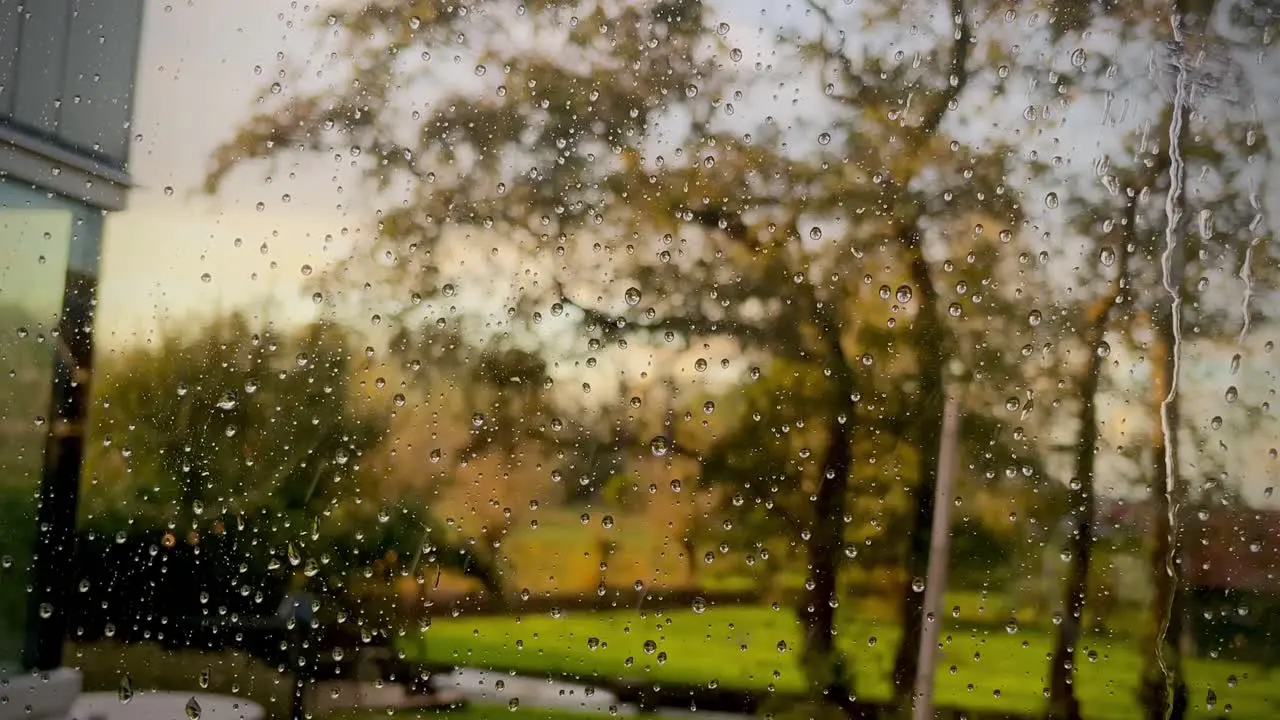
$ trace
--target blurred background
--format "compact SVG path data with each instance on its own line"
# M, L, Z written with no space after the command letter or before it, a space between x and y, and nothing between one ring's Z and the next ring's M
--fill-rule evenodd
M104 217L92 364L65 658L94 690L209 689L246 698L289 718L297 681L313 717L736 713L777 717L1260 718L1280 714L1280 498L1273 498L1280 430L1275 414L1279 249L1273 237L1279 88L1273 43L1280 7L1264 0L1146 2L565 0L257 2L146 2L133 107L129 207ZM3 344L10 368L39 368L34 337L15 330ZM42 282L25 248L6 260L3 287ZM49 399L29 396L5 412L25 429ZM58 313L56 304L6 322L18 329ZM34 211L15 221L33 238L45 220Z

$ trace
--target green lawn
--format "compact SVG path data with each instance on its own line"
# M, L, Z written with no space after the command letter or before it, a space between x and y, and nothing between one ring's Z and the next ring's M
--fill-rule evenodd
M506 705L467 703L460 707L449 709L420 709L389 711L385 710L359 710L343 711L326 714L319 720L385 720L389 718L423 718L429 720L594 720L601 716L591 714L559 710L553 710L521 707L513 711Z
M774 686L778 692L800 692L805 687L796 662L802 627L791 612L754 606L713 607L698 615L692 611L595 613L565 611L558 616L448 618L436 620L422 638L407 641L405 652L422 660L528 673L709 685L747 689ZM943 627L943 650L937 677L936 698L940 705L1030 715L1042 712L1051 635L1044 630L974 627ZM1188 664L1194 718L1219 718L1231 704L1231 717L1280 717L1280 670L1232 662L1193 660ZM1084 647L1077 682L1087 718L1125 720L1140 715L1134 696L1140 658L1128 640L1095 640ZM841 626L843 644L852 659L860 697L871 701L887 699L890 689L888 678L898 631L894 625L868 620L846 620ZM1214 710L1205 708L1206 691L1212 687L1218 698ZM1235 688L1227 679L1235 675Z

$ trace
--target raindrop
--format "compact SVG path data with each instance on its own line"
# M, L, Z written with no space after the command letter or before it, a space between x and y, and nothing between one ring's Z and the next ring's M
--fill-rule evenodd
M1224 394L1224 400L1228 403L1234 403L1238 398L1238 389L1234 386L1229 386Z
M1095 350L1098 356L1104 358L1109 356L1111 352L1111 347L1106 341L1100 341Z
M647 654L653 654L656 652L657 648L656 642L650 639L643 642L643 651Z
M913 591L918 593L924 591L925 587L925 582L923 578L917 577L912 580L912 587Z
M1238 374L1241 364L1242 358L1241 354L1237 353L1231 358L1230 365L1230 373L1234 375Z
M670 451L671 447L669 439L664 436L659 435L652 438L650 442L650 450L655 457L662 457L667 455Z
M482 427L485 422L485 416L481 413L474 413L471 419L471 423L473 427L478 428Z
M202 689L206 689L210 686L211 672L210 668L206 667L201 672L199 678L199 685Z
M828 145L831 141L831 135L826 132L822 132L818 137L818 143L821 145Z
M951 317L960 317L963 311L961 304L957 302L952 302L948 308L948 312Z
M186 715L189 720L199 720L202 714L202 709L194 696L192 696L187 702L184 709Z
M1212 710L1216 706L1217 698L1215 691L1211 688L1209 688L1206 693L1206 697L1205 701L1206 709Z
M1116 257L1115 250L1109 246L1103 246L1099 252L1099 260L1103 266L1109 267L1114 264Z
M132 700L134 693L129 675L125 675L121 677L118 689L118 698L121 704L127 704Z
M403 407L406 403L406 397L403 393L398 393L393 396L393 404L397 407Z
M509 701L508 706L509 710L515 712L519 707L519 698L513 698Z
M637 305L641 302L642 296L641 291L635 287L628 287L624 293L624 300L626 304L633 307Z
M222 394L217 404L219 408L225 411L229 411L234 409L238 403L236 396L234 392L229 391Z
M695 614L700 614L704 613L707 607L707 604L704 598L700 597L695 597L692 601L691 607Z
M1072 65L1077 68L1080 68L1084 66L1086 59L1086 54L1083 48L1077 48L1070 54L1070 60Z
M1049 192L1044 199L1044 203L1047 208L1052 210L1058 208L1060 203L1059 196L1054 192Z
M1040 325L1043 319L1042 313L1038 310L1033 310L1028 313L1027 321L1030 326L1035 327Z
M896 298L899 303L908 303L912 298L912 289L907 285L902 285L897 288L895 295Z
M442 295L446 297L452 297L456 295L456 289L454 285L450 283L447 283L442 286L441 291ZM553 314L556 314L553 309Z

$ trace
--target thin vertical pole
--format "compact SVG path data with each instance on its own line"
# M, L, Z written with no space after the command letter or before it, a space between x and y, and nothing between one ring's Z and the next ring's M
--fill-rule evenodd
M948 396L945 406L939 453L934 516L931 530L930 551L924 605L924 621L921 634L913 716L913 720L929 720L933 715L933 690L936 660L936 650L940 621L939 610L946 590L950 539L950 509L953 504L953 488L956 476L959 423L959 403L955 396Z

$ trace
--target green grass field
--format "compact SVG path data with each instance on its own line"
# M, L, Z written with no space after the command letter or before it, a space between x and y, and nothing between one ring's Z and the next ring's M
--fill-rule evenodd
M797 662L802 627L790 611L741 606L711 608L700 614L691 611L590 613L565 611L559 616L447 618L437 620L421 638L408 640L404 648L409 655L424 660L532 674L643 681L753 689L772 685L778 692L801 692L805 687ZM944 626L935 698L940 705L1031 716L1042 712L1052 636L1045 630ZM1194 718L1280 717L1280 670L1226 661L1189 660L1188 669ZM1126 720L1140 715L1135 693L1141 658L1128 640L1093 639L1082 648L1077 682L1086 716L1098 720ZM871 701L887 699L891 690L888 678L899 631L893 624L857 619L843 621L841 641L853 664L860 698ZM1216 707L1206 709L1206 694L1211 687L1217 696Z

